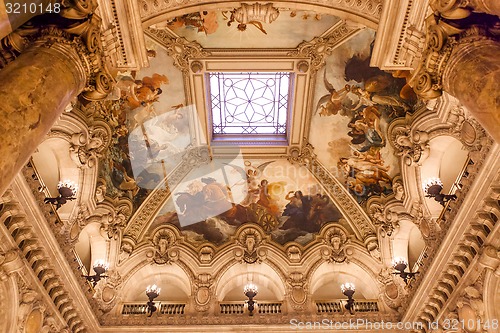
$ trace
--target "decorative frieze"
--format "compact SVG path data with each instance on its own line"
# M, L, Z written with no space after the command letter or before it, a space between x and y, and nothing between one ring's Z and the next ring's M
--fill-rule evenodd
M379 21L382 10L382 0L361 0L357 1L347 0L337 0L333 1L325 0L309 0L302 3L306 4L317 5L328 9L345 11L353 15L359 16L376 24ZM209 5L214 3L213 1L205 0L191 0L179 1L165 0L161 1L157 0L140 0L139 5L142 21L145 22L154 17L156 17L162 13L166 14L189 5L203 6L205 4ZM220 8L229 8L225 7L222 3ZM292 1L289 2L295 5L296 3Z

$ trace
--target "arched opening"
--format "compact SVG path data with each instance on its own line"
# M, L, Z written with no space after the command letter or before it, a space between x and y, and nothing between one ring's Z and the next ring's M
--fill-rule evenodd
M361 267L351 262L349 263L336 264L324 263L314 272L311 278L310 288L313 301L320 301L344 299L347 297L342 294L340 287L344 283L349 282L354 284L356 288L354 299L370 299L374 300L378 298L379 290L377 281L367 272Z
M146 304L148 298L145 293L147 286L155 284L161 288L160 295L154 301L173 302L178 302L187 303L191 292L190 278L183 269L176 265L172 264L167 266L149 265L142 267L130 276L130 278L125 282L122 290L127 290L126 294L121 295L121 299L126 302L140 302Z
M33 163L38 174L42 182L45 186L45 194L49 197L58 197L59 194L57 186L60 181L69 180L78 185L80 184L80 171L70 156L70 142L59 138L51 138L46 140L38 147L36 152L32 156ZM68 200L66 204L62 205L57 211L58 215L61 220L68 220L76 204L76 200Z
M92 267L96 260L103 260L109 263L109 258L107 241L102 236L100 230L100 223L90 223L81 230L79 236L78 241L75 245L75 251L88 274L95 274Z
M259 291L256 299L263 301L283 301L285 293L284 285L278 282L282 280L275 270L263 263L259 265L235 264L225 272L217 283L217 299L220 301L242 301L247 298L243 293L243 289L246 284L251 282L257 285Z
M452 193L456 188L456 183L457 179L461 174L468 159L468 151L463 146L461 142L453 137L449 136L439 136L429 141L430 151L429 157L425 160L421 167L421 183L418 187L423 191L423 185L429 178L439 178L443 184L443 188L441 193L446 194ZM433 217L436 218L442 213L443 206L433 198L425 197L424 203Z

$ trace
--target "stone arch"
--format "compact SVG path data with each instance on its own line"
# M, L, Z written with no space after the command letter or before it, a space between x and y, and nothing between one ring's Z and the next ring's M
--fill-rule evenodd
M238 263L231 266L221 275L216 283L216 297L218 301L222 301L232 292L234 293L238 287L241 291L241 300L244 300L243 290L244 286L249 282L256 284L260 291L258 298L266 297L272 297L274 298L269 300L276 300L280 301L284 300L286 291L282 277L270 266L264 263L255 265L250 265L242 263Z
M391 240L392 246L392 251L393 259L396 257L401 257L406 259L409 264L408 270L413 271L413 266L417 261L425 246L425 243L421 232L416 224L408 220L403 219L399 221L399 227L397 232Z
M122 290L126 290L128 293L120 295L123 302L136 301L148 301L145 292L147 286L155 284L161 288L160 296L155 301L182 301L187 302L191 292L191 278L180 265L173 263L167 267L156 265L144 265L129 275L124 282Z
M448 193L454 185L457 178L460 174L468 158L468 151L463 149L463 145L459 140L452 136L448 135L440 135L429 140L429 144L430 150L428 158L422 164L420 171L420 175L417 175L417 183L420 179L420 184L417 184L424 198L423 202L432 216L436 218L440 215L443 207L436 201L432 198L425 198L425 194L422 187L427 179L435 177L440 178L443 183L443 188L442 193Z
M82 262L89 273L91 272L93 263L98 259L102 259L108 261L107 255L107 247L106 240L102 237L101 232L101 224L94 222L88 224L81 230L79 234L78 241L75 245L75 250L79 257Z
M350 282L356 286L356 292L353 298L364 299L378 299L380 292L378 283L374 277L362 267L352 262L347 263L337 264L324 263L320 265L312 275L310 281L310 294L313 295L321 288L325 288L321 293L329 292L328 297L334 299L338 299L345 298L340 290L341 283Z
M295 0L283 0L273 2L274 7L299 9L302 10L315 11L336 16L348 20L365 25L368 27L376 29L382 13L382 0L372 0L352 1L346 0L325 2L321 3L316 0L303 0L299 6ZM143 0L139 2L139 7L141 19L144 28L168 19L197 11L210 10L214 10L222 8L236 8L241 6L241 2L219 0L215 1L206 0L188 1L189 2L197 2L195 7L185 2L171 1L163 1Z

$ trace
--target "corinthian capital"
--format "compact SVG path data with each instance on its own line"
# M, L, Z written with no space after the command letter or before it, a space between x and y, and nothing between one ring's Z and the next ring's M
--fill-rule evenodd
M419 96L425 99L432 99L440 96L443 88L443 76L448 64L453 61L449 59L457 58L457 50L464 45L475 43L480 40L490 39L495 40L499 40L498 26L500 26L500 19L496 16L474 13L468 8L448 6L457 1L452 1L434 0L431 5L437 11L426 19L427 33L425 47L421 57L421 62L409 82Z
M62 0L58 14L64 19L57 20L47 14L39 16L20 27L0 41L0 69L31 47L43 47L51 49L55 55L66 57L68 61L74 63L81 77L79 79L82 83L83 97L88 100L97 100L105 98L112 89L113 80L106 69L104 51L101 41L101 19L94 12L98 6L96 0Z

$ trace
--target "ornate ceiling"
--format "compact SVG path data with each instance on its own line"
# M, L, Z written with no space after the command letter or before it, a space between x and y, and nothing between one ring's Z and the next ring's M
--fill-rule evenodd
M229 325L248 325L247 330L289 331L292 320L320 321L326 318L341 322L354 318L377 322L420 322L445 305L450 295L431 310L415 304L434 289L428 279L441 279L445 289L453 289L465 272L430 270L442 240L453 246L473 228L467 221L491 195L485 182L483 195L467 195L477 180L496 179L498 148L456 100L446 95L435 103L418 99L406 80L410 71L406 65L378 68L373 65L382 63L380 51L398 44L397 40L381 41L376 32L382 11L381 1L356 1L251 3L198 1L195 7L188 1L132 1L100 3L101 17L111 27L103 32L116 83L112 96L103 102L75 102L56 124L0 206L0 211L11 206L34 206L20 215L43 222L29 228L20 216L19 223L33 235L47 235L47 240L32 238L33 249L44 246L61 265L47 262L37 272L40 283L62 285L69 297L55 307L75 309L77 324L68 324L74 332L136 332L141 325L141 332L218 331ZM292 79L288 93L286 139L237 136L217 141L211 127L213 103L207 75L216 72L288 72ZM58 208L43 203L44 196L55 195L58 180L68 178L80 184L78 198ZM458 199L443 206L425 195L420 184L429 177L441 177L444 192L456 193ZM258 313L250 318L243 308L243 286L250 281L259 286ZM103 259L111 264L106 278L93 287L80 277L81 271L91 274L94 260ZM390 263L394 257L406 258L412 271L420 272L407 284L394 273ZM156 313L147 318L145 287L155 283L162 288ZM340 285L352 281L356 286L356 315L347 313ZM480 231L468 246L487 240L492 229ZM452 240L447 232L454 220L463 229ZM448 282L442 275L461 276ZM466 201L471 211L459 210ZM400 60L388 55L394 65ZM17 228L5 221L8 230Z

